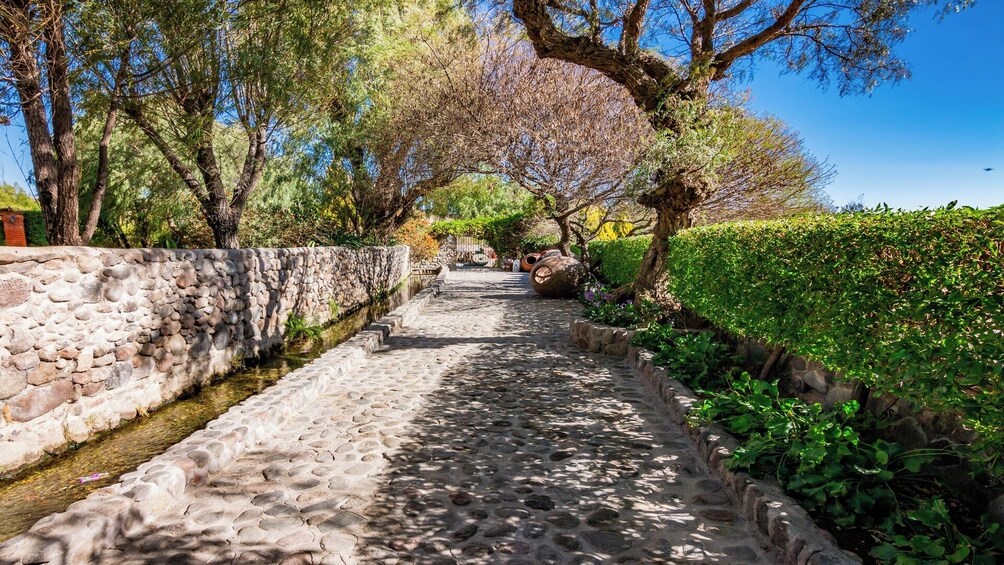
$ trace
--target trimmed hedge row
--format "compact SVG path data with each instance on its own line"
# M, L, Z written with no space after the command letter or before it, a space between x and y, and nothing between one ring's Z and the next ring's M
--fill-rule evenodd
M26 238L29 245L34 246L47 246L48 244L43 213L39 210L24 211Z
M670 291L688 307L735 335L756 337L786 347L878 389L938 411L957 410L990 441L1004 441L1004 207L981 211L967 209L818 216L774 221L721 224L687 230L670 240ZM630 253L633 257L616 259L616 266L641 261L638 243L625 243L602 250L604 264L609 262L611 253ZM634 278L621 267L603 267L615 274L611 284Z
M494 217L481 217L463 220L444 220L435 222L430 226L429 233L435 237L440 237L449 235L458 236L465 236L483 239L499 254L514 257L523 255L526 251L527 246L532 247L534 251L541 242L534 238L528 239L528 234L534 220L533 216L520 213L508 216Z
M601 275L608 283L614 286L621 286L634 281L637 275L645 250L650 246L651 236L638 236L606 241L594 240L588 244L589 254L598 266Z

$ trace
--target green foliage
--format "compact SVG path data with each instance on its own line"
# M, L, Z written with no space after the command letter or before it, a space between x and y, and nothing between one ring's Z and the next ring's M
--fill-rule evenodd
M471 219L481 217L500 217L528 211L533 207L534 203L532 195L517 185L505 182L496 176L486 175L465 175L455 180L449 185L438 189L423 199L420 206L426 213L434 216L458 219Z
M732 354L728 345L717 340L712 332L683 333L676 330L670 325L652 325L636 334L632 343L655 352L653 363L666 368L670 376L692 388L699 389L713 388L724 384L727 372L736 362L736 357Z
M327 229L322 228L319 238L321 245L330 246L339 246L351 248L358 248L373 245L380 245L373 237L361 236L351 233L339 230L328 231Z
M520 241L520 255L525 255L529 253L539 252L552 247L556 245L559 241L557 237L548 235L528 235Z
M244 212L239 230L239 239L242 245L248 247L276 248L303 247L315 245L318 238L319 223L318 218L309 208L297 206L260 205L256 203Z
M591 320L598 323L619 327L634 328L653 324L661 319L663 313L657 303L646 301L638 303L628 302L619 302L609 290L602 287L592 286L587 286L584 291L581 300L584 307L584 315Z
M1001 546L996 527L985 521L974 528L984 533L973 537L959 529L970 517L965 514L950 516L944 499L930 498L924 493L945 489L923 471L923 467L938 458L959 456L951 451L931 449L907 450L898 444L880 439L867 439L864 435L873 433L877 422L859 414L859 404L854 400L827 412L818 404L781 396L776 383L757 380L744 373L730 382L727 390L711 393L694 407L694 420L720 422L742 442L727 463L732 469L746 469L761 475L771 475L809 511L838 526L866 528L885 541L872 551L872 555L887 563L956 563L975 558L975 562L992 563Z
M947 504L942 498L920 499L908 509L891 517L889 521L889 533L880 536L886 541L872 550L871 555L884 562L908 565L919 563L951 564L966 563L989 565L1000 563L1002 544L1000 525L986 516L982 517L978 527L983 533L971 536L961 532L956 524L957 518L951 515Z
M11 209L17 211L23 211L40 210L40 206L36 200L29 194L17 186L5 183L0 183L0 210L5 209Z
M28 210L23 212L24 218L27 243L31 246L44 246L48 245L43 214L40 210Z
M447 72L440 57L472 39L469 13L457 5L441 0L396 3L377 0L364 6L352 2L352 12L364 17L369 24L354 52L344 81L335 82L338 92L337 102L310 117L310 125L297 131L303 173L323 190L325 231L338 238L348 233L365 240L386 243L409 217L412 211L436 190L449 185L458 173L449 157L453 147L462 147L436 123L443 106L427 94Z
M516 257L522 255L523 246L534 217L521 213L507 216L495 217L482 217L463 220L450 220L434 222L428 232L435 237L451 236L466 236L484 239L501 256Z
M598 265L599 272L605 281L614 286L622 286L632 282L636 279L643 256L651 241L651 236L637 236L606 241L595 240L589 243L589 255L593 258L594 264Z
M670 240L670 291L688 307L737 336L756 336L817 360L851 378L936 410L957 410L986 438L998 444L1002 439L1004 391L1004 290L1004 207L984 211L948 208L931 211L907 212L880 211L864 214L825 216L768 222L724 224L687 230Z
M310 340L317 339L323 332L323 326L310 324L304 317L292 312L285 322L286 340L291 343L303 340Z

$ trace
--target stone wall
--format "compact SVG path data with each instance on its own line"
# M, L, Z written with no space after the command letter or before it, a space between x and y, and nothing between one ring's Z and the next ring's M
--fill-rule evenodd
M745 472L730 469L726 461L741 443L726 430L717 424L704 425L691 418L690 409L699 399L693 391L672 377L665 368L653 364L654 353L629 344L635 332L579 319L570 324L570 338L575 345L595 353L624 358L638 379L646 383L665 408L673 421L685 429L698 454L711 472L721 479L725 492L751 526L751 530L776 563L787 565L855 565L861 561L860 557L842 551L831 534L819 527L797 501L786 495L774 481L755 479Z
M881 393L826 367L821 363L798 355L784 354L774 368L773 376L779 378L783 388L807 401L822 403L826 409L853 399L862 402L869 412L893 421L892 425L883 431L889 438L911 449L929 447L941 448L953 444L969 444L977 440L977 434L964 426L962 419L955 413L939 413L924 407L915 405L894 395ZM737 342L737 351L750 366L759 366L771 353L763 343L752 339L744 339Z
M86 439L173 399L189 389L283 343L286 321L293 312L316 324L368 302L375 293L392 288L410 273L408 247L386 248L322 248L210 250L118 250L71 247L0 249L0 473L9 473Z
M878 432L881 437L898 443L909 449L944 449L956 444L969 445L978 440L978 433L965 426L958 414L936 412L925 407L915 405L892 394L878 392L825 367L820 363L798 355L783 354L772 371L772 378L778 378L781 391L793 394L806 401L820 403L827 409L850 400L859 400L869 412L890 422ZM988 511L995 520L1004 524L1004 495L994 495L987 485L968 479L973 468L964 461L949 457L928 464L924 469L940 478L961 497L972 500L977 504L989 501ZM579 347L593 352L619 357L624 356L630 349L634 331L599 324L586 320L576 320L570 325L570 340ZM772 352L762 342L752 339L741 339L736 342L736 351L743 358L745 367L757 374Z

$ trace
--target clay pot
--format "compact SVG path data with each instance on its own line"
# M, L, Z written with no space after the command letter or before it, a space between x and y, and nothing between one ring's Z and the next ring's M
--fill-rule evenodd
M571 257L557 256L552 255L537 261L530 273L531 286L536 293L542 296L552 298L570 298L576 296L581 285L586 279L587 271L580 261Z
M531 253L523 257L521 261L521 267L522 271L527 272L531 271L533 267L538 261L540 258L540 253Z

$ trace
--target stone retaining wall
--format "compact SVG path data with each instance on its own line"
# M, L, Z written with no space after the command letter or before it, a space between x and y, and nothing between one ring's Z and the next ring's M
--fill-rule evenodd
M965 427L960 416L952 413L941 413L916 405L890 394L886 394L864 387L861 383L844 377L841 373L827 369L823 364L798 355L784 354L775 367L774 375L780 377L781 385L804 400L821 403L827 408L853 399L862 402L868 410L874 414L893 420L894 424L888 428L889 438L911 449L927 447L941 448L953 444L970 444L978 438L976 432ZM756 340L746 339L738 341L737 352L751 365L762 364L770 352L764 344Z
M964 426L958 414L940 413L914 405L895 396L867 389L858 382L844 378L839 372L829 370L820 363L797 355L784 354L776 365L773 374L781 378L782 387L806 401L821 403L827 408L854 399L861 401L874 414L893 419L895 423L885 430L890 439L912 449L927 447L943 448L952 444L969 444L977 439L977 434ZM635 331L597 324L580 319L571 327L571 340L580 347L595 352L615 356L624 356ZM749 367L760 367L771 353L760 341L746 339L738 342L737 351ZM951 472L962 471L952 464Z
M369 301L377 292L395 287L410 272L408 247L384 248L322 248L210 250L120 250L71 247L0 249L0 473L10 473L109 428L172 400L185 391L283 343L286 320L294 313L312 323L321 323Z
M754 527L754 533L779 563L787 565L854 565L860 561L841 550L829 533L818 527L805 510L793 499L785 494L776 483L755 479L746 473L729 470L725 463L739 443L728 431L717 425L697 425L689 419L690 408L699 400L692 390L669 376L665 369L652 364L653 352L629 345L634 332L593 323L587 320L574 320L570 328L571 340L579 347L612 356L623 357L639 378L648 384L668 410L673 421L686 429L700 456L712 471L721 478L730 497L741 510L743 515Z
M199 431L120 478L120 482L95 491L86 498L70 505L66 511L43 518L27 532L0 544L0 564L57 563L90 563L103 547L113 546L116 540L142 524L148 524L173 508L187 488L204 483L290 418L300 413L300 408L324 394L330 383L358 368L372 352L379 348L387 336L413 321L446 284L448 272L445 268L433 283L406 303L375 322L345 342L331 349L305 366L288 374L271 387L231 408Z

